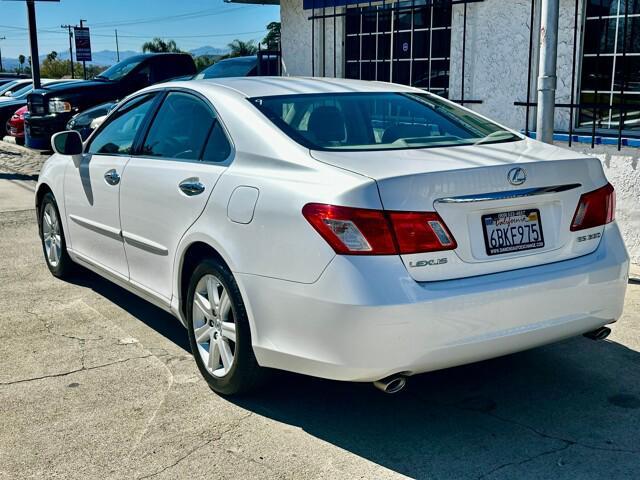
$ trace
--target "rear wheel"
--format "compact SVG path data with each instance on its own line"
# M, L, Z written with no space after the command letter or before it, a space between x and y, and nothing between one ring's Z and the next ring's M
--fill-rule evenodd
M73 262L69 256L66 249L66 242L58 208L55 198L51 192L47 192L43 199L39 211L39 225L43 251L47 265L53 275L59 278L63 278L69 275L73 269Z
M265 371L258 365L253 352L248 318L240 292L233 276L226 266L214 260L204 260L195 270L191 278L187 298L187 307L186 311L190 343L195 360L201 373L211 388L217 393L231 395L248 391L258 386L265 377Z

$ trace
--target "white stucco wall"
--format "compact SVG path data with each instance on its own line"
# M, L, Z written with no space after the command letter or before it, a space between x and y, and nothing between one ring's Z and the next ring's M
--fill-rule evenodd
M314 48L312 49L312 22L309 18L313 10L302 10L302 0L281 0L281 35L282 57L285 69L285 74L299 76L312 76L312 65L316 76L343 77L343 56L344 34L343 17L336 17L335 23L336 37L336 67L334 72L334 43L333 30L334 22L333 18L328 18L323 22L319 19L314 21L313 36ZM332 8L326 8L326 14L334 13ZM312 63L312 50L315 52L314 66ZM316 9L315 14L320 16L322 9ZM339 13L344 9L339 8L335 10Z
M621 230L632 261L635 265L640 265L640 168L639 164L640 156L640 149L634 148L624 148L619 152L615 146L598 145L592 150L589 144L574 144L571 149L600 159L607 177L616 190L616 218ZM558 146L568 148L568 144L564 142L556 142Z

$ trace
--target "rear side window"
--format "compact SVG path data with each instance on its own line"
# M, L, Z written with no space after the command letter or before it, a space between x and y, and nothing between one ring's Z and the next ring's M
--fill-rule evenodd
M366 93L344 93L306 94L264 97L251 99L252 103L276 125L297 142L313 150L372 150L421 148L503 142L519 140L518 136L483 118L433 96L419 93L383 92Z
M108 121L93 138L88 149L88 153L95 154L130 154L133 143L139 129L153 102L155 95L146 95L132 99L122 106Z
M202 100L191 94L179 92L172 92L167 95L158 111L145 139L142 154L146 156L171 159L200 160L211 162L221 162L227 159L231 152L231 146L222 127L213 110Z
M177 159L196 160L200 158L215 118L212 110L200 99L192 95L179 92L171 92L165 99L152 123L144 143L142 154L148 156Z

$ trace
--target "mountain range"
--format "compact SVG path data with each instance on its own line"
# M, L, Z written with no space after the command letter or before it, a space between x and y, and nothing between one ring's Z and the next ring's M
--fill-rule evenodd
M116 51L110 50L92 51L92 61L86 63L103 66L109 66L116 63L118 56ZM228 53L229 49L209 46L203 46L187 51L195 56L210 55L223 55ZM5 70L13 70L19 65L18 58L8 58L2 57L2 65ZM120 51L120 60L123 60L134 55L140 54L141 52L129 50ZM58 58L64 60L69 60L69 51L58 51ZM41 63L46 57L46 55L40 55Z

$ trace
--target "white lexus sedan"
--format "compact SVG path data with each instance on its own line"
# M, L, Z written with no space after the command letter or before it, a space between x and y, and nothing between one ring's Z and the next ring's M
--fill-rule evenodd
M196 364L213 391L228 395L246 391L260 383L271 368L338 380L372 382L389 393L403 388L407 376L500 356L578 335L603 338L621 315L628 274L628 256L614 217L615 195L597 158L538 143L446 100L413 88L385 83L327 79L253 77L175 82L146 88L123 100L83 145L77 132L61 132L51 140L56 153L46 162L39 179L36 203L46 264L55 276L64 277L79 263L175 315L187 327Z

